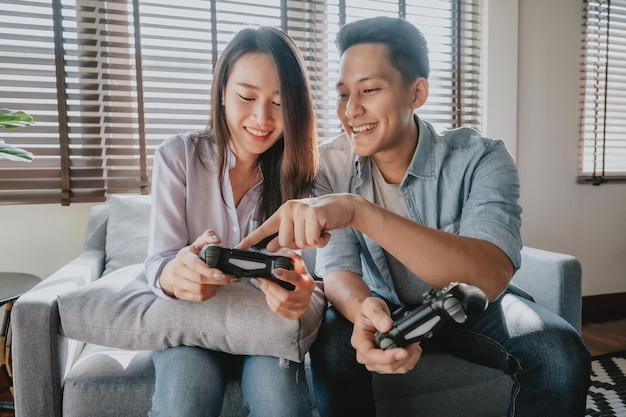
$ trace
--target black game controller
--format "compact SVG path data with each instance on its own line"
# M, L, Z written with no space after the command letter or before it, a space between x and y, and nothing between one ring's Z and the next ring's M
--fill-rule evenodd
M451 319L458 323L464 323L468 316L484 312L489 302L484 292L477 287L467 284L454 282L438 292L432 290L424 295L424 301L421 306L408 312L402 308L393 313L394 322L391 331L384 333L376 333L375 342L380 349L387 349L406 346L412 343L428 339L447 322Z
M296 287L288 282L280 280L273 276L272 271L276 268L281 268L290 270L294 269L291 259L285 256L271 255L257 252L227 248L212 244L207 244L201 250L199 256L209 267L218 269L227 274L231 274L238 277L249 278L261 277L273 281L288 290L292 290Z

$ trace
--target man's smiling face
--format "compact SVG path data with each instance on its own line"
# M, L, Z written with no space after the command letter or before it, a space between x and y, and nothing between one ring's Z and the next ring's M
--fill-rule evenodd
M416 140L410 127L414 123L413 114L415 93L413 88L404 81L400 72L393 67L390 60L387 45L372 43L365 43L352 46L345 51L341 58L338 81L336 88L338 96L337 115L345 130L352 140L354 151L357 155L368 156L387 151L394 150L406 140Z

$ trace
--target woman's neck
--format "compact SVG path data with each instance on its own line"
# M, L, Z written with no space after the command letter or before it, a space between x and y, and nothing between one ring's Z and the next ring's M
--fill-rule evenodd
M238 159L234 167L230 169L229 174L233 196L235 204L237 207L245 194L255 185L260 181L261 177L262 176L256 160L254 163L246 163Z

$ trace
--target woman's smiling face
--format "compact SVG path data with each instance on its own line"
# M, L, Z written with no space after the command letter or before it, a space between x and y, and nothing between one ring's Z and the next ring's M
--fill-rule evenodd
M222 102L225 107L226 120L230 134L230 147L238 158L249 159L255 159L273 145L283 136L283 121L279 91L279 82L277 69L271 57L264 53L249 53L242 56L233 64L223 93Z

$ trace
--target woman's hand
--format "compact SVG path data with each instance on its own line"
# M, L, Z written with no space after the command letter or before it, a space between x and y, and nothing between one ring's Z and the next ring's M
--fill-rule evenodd
M284 254L292 259L294 266L294 271L281 268L274 269L273 273L276 278L293 284L296 287L291 291L283 288L278 284L266 279L260 278L257 279L258 285L265 294L267 303L274 313L282 317L293 320L297 319L305 313L311 300L311 296L315 288L315 282L307 270L301 256L292 251L288 251Z
M205 262L200 259L199 254L203 246L207 244L217 244L221 241L213 230L208 230L189 246L183 248L177 253L176 257L165 265L159 277L159 284L166 295L180 299L197 302L206 300L214 296L222 285L229 284L235 280L234 276L225 274L218 269L208 267Z

